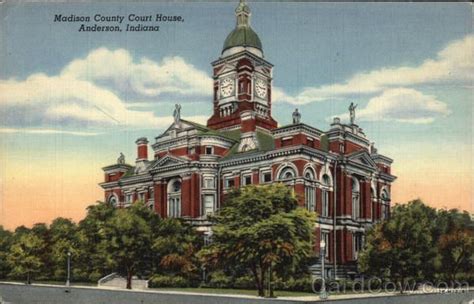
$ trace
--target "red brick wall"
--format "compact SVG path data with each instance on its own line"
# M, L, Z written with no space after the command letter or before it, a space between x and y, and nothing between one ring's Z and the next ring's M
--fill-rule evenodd
M260 171L256 170L252 172L252 183L256 185L260 184L260 179L259 172Z
M190 178L186 178L182 180L181 197L181 206L182 216L191 216L191 180Z
M138 145L137 148L137 158L140 159L148 159L148 147L145 143L144 145Z
M158 214L163 218L165 218L167 213L166 206L166 198L167 194L166 185L165 183L156 183L154 186L154 192L155 212Z

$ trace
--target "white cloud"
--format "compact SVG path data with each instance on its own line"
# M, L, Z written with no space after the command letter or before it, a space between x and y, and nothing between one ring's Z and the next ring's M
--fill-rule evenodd
M474 80L474 57L473 53L474 41L474 35L468 35L463 39L452 42L439 52L435 59L427 59L421 64L415 67L386 67L371 71L357 74L353 76L345 82L314 87L305 88L299 94L292 96L285 94L280 88L276 88L275 102L283 101L292 104L304 104L332 99L340 99L362 94L376 94L388 89L402 87L410 87L419 85L448 83L451 85L456 84L464 86L471 87Z
M9 80L0 82L0 101L2 108L0 115L4 122L14 123L13 119L20 123L36 125L44 125L60 123L66 125L74 125L85 124L94 126L119 125L135 126L140 127L161 125L157 118L150 112L131 111L127 109L125 104L117 95L90 82L63 75L51 77L43 74L34 74L23 81Z
M425 95L418 91L408 88L387 89L379 96L370 99L366 107L355 112L357 120L366 121L394 121L418 124L424 124L433 122L435 118L441 115L444 116L451 113L446 104L438 100L433 96ZM344 119L348 119L348 114L346 113L338 116Z
M106 48L100 48L91 52L84 58L74 60L62 70L61 75L71 76L78 79L111 84L114 89L131 91L139 95L151 97L155 97L164 94L173 94L177 96L209 96L212 88L212 80L206 73L197 69L182 58L178 56L170 57L166 57L159 63L143 57L139 60L134 60L129 52L123 49L114 50L110 50Z
M158 117L152 111L160 104L156 102L154 107L133 109L131 101L122 98L120 92L130 89L137 95L150 96L157 96L161 94L171 94L178 104L185 95L192 96L210 92L211 87L209 77L178 57L165 58L160 64L144 58L135 63L129 52L121 49L113 51L101 48L90 52L86 58L74 60L65 67L60 74L51 76L40 73L30 75L26 80L9 79L0 81L0 120L4 126L12 127L58 129L54 126L59 125L75 131L75 129L121 126L143 128L163 128L172 123L172 116ZM201 116L194 117L198 122L205 123L207 117Z

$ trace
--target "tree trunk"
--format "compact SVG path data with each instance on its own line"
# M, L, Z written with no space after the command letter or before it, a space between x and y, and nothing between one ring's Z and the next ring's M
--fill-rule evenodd
M28 270L27 275L27 284L30 285L31 284L30 273Z
M261 265L260 270L260 285L262 290L261 292L261 296L264 297L265 297L265 271L263 267Z
M265 296L264 292L264 288L263 287L262 282L259 276L258 271L256 268L257 267L252 267L252 269L251 270L254 276L255 284L258 292L258 296L263 297Z
M127 269L127 280L126 289L132 289L132 276L133 274L131 269Z

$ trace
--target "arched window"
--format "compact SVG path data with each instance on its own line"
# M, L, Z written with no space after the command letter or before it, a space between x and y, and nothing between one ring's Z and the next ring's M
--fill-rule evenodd
M326 174L325 173L322 177L322 184L327 187L330 187L331 186L331 182L330 177Z
M118 205L118 201L116 196L115 195L111 195L108 200L108 203L113 207L117 207Z
M169 181L167 189L168 191L167 212L167 216L170 217L180 217L181 215L181 181L178 179L174 179Z
M357 220L360 216L360 186L359 182L356 178L352 178L352 218Z
M315 188L313 184L312 183L314 179L314 175L312 170L308 168L305 172L304 176L306 180L305 185L305 207L306 207L308 211L315 211L316 199L315 192Z
M304 174L305 179L310 180L310 181L314 180L314 175L313 170L309 169L308 168L305 172L305 176Z
M286 167L282 169L279 175L279 179L282 180L292 179L296 177L296 174L294 169L290 167Z
M389 194L386 188L381 191L381 213L381 218L383 219L387 219L389 216L389 200L390 202Z
M322 177L322 209L321 216L326 217L330 216L329 215L329 188L331 183L330 181L330 177L326 174L325 173Z

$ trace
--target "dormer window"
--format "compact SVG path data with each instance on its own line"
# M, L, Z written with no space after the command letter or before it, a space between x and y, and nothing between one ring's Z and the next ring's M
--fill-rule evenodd
M206 146L205 150L205 154L209 155L213 155L214 154L213 147L211 146Z

